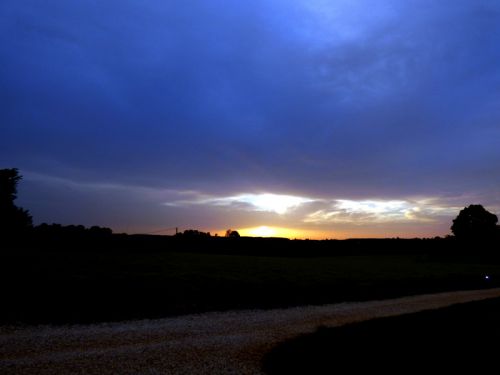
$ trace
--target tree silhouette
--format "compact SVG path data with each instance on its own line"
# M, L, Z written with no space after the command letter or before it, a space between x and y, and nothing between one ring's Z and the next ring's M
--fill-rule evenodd
M453 221L451 228L452 231L455 236L460 239L472 239L477 240L484 239L488 239L494 236L497 230L496 224L498 220L497 216L489 212L481 205L469 205L469 206L461 210L458 216Z
M196 239L197 238L207 238L211 237L211 236L210 232L204 232L196 230L190 229L188 229L181 233L177 233L177 237L190 238Z
M14 169L0 169L0 237L17 235L31 228L32 228L32 218L28 211L16 206L13 201L17 198L17 185L22 178L19 174L17 169L13 168Z
M237 231L229 229L226 232L225 237L234 238L239 238L240 236L240 235Z

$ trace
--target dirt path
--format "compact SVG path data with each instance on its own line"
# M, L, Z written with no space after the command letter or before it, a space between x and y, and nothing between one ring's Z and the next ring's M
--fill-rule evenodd
M302 333L312 332L320 325L333 326L380 317L397 315L448 306L454 304L496 297L500 297L500 288L476 291L466 291L417 296L388 300L268 310L235 311L184 316L157 320L147 320L118 323L63 327L0 327L0 374L94 374L98 375L117 374L123 375L132 374L150 375L163 374L260 374L260 361L264 353L279 342Z

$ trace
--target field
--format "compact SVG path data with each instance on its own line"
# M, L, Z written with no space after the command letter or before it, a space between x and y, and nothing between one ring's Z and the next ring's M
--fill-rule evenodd
M465 255L435 257L423 254L379 254L300 256L273 256L236 254L188 251L144 251L132 249L123 252L91 250L56 251L44 250L37 251L17 249L0 253L0 276L2 299L1 324L79 323L161 317L196 312L237 309L282 307L310 304L319 304L358 300L367 300L441 291L480 288L500 285L500 263Z

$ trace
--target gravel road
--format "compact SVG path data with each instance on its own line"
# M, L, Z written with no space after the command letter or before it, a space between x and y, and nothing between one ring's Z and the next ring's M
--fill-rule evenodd
M500 297L500 289L454 292L406 297L397 299L268 310L251 310L207 313L155 320L147 320L74 326L0 327L0 374L75 374L98 375L117 374L122 375L191 374L260 374L260 362L263 354L279 342L303 333L313 332L318 326L338 326L348 323L444 307L454 304L491 298Z

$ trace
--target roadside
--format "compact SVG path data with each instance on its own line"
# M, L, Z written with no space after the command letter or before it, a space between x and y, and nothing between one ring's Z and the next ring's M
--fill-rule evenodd
M482 290L453 292L407 297L397 299L317 306L308 306L285 309L234 311L189 315L173 318L90 325L21 327L0 326L0 373L5 374L123 374L259 374L263 356L277 344L301 334L313 332L320 326L334 327L375 318L393 316L449 306L455 304L500 297L500 288Z

